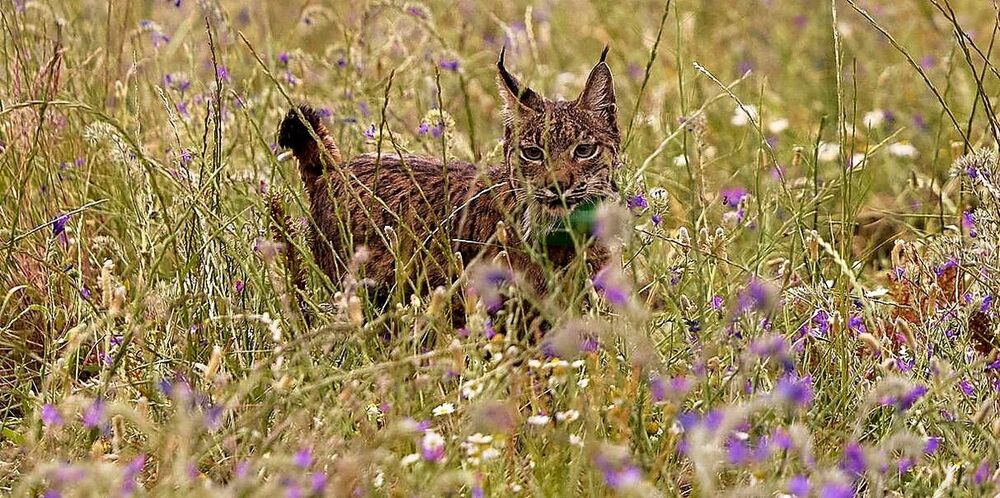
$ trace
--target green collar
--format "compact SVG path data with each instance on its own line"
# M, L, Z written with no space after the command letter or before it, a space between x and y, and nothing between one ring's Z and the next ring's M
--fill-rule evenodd
M574 236L577 240L586 241L592 234L597 210L600 200L594 199L580 203L565 217L557 221L552 228L545 233L542 240L544 246L569 247L574 247Z

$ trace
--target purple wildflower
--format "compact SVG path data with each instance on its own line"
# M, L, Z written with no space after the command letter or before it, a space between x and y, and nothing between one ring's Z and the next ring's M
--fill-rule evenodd
M221 65L216 68L216 77L221 80L225 82L230 82L230 76L228 70L225 66Z
M865 454L863 450L857 442L849 442L845 449L843 457L840 463L840 468L846 472L853 475L859 475L865 472L867 467Z
M816 330L820 336L825 337L828 333L830 329L830 316L827 311L820 309L815 312L813 317L813 321L816 325Z
M667 393L666 388L666 383L662 377L658 375L654 375L650 380L650 390L653 400L657 402L663 401L666 397Z
M628 208L634 210L640 210L644 209L648 207L648 203L644 196L640 193L633 196L628 199L627 204Z
M852 498L855 496L854 489L849 485L841 483L828 483L822 487L819 494L820 498Z
M427 15L421 7L415 5L408 7L407 12L410 15L422 19L426 19Z
M456 59L443 59L439 61L439 67L445 70L452 71L457 71L459 67L459 61Z
M306 468L312 465L313 460L311 448L305 447L296 452L293 458L293 461L295 465L301 468Z
M749 195L748 191L742 187L733 187L724 189L720 192L722 197L722 204L733 208L737 207L744 197Z
M962 218L962 224L963 228L967 229L969 233L969 236L974 238L977 237L977 233L975 229L975 217L973 213L967 210L963 211Z
M731 439L727 446L727 460L734 465L742 465L749 462L751 458L751 452L749 447L746 442L738 439Z
M975 388L971 382L966 379L961 379L958 384L960 389L965 395L970 397L974 396L975 392Z
M779 380L775 388L774 393L778 398L796 407L808 407L812 402L814 395L810 376L798 378L794 375L786 375Z
M424 122L421 122L417 129L418 135L425 135L429 132L430 128L430 126L426 121L422 121Z
M65 231L65 227L69 220L71 215L69 214L63 214L58 216L52 221L53 233L53 237L59 236Z
M659 226L662 222L662 215L658 214L653 214L651 217L651 221L655 226Z
M314 495L322 495L326 487L328 478L326 472L316 472L311 475L311 490Z
M372 124L371 124L369 128L364 131L363 135L366 139L371 140L375 138L376 132L376 128L374 123Z
M977 468L972 480L974 481L976 485L982 485L989 478L991 469L992 466L988 460L984 459Z
M50 404L46 404L42 407L40 419L46 426L55 427L62 425L63 421L62 417L57 408Z
M723 300L722 296L718 295L715 295L711 300L710 304L712 308L717 310L721 310L723 306Z
M787 487L789 494L800 498L804 498L808 496L810 487L808 477L803 475L795 475L789 481Z
M976 180L979 176L979 172L977 168L973 165L969 165L966 169L966 173L968 177L972 180Z
M438 462L443 459L445 450L445 439L437 433L432 431L426 431L421 442L421 455L426 461L433 462Z
M935 267L935 273L938 278L946 271L950 269L958 266L958 262L953 258L948 260L940 266Z
M234 475L237 479L241 479L245 478L249 474L250 466L250 462L246 460L241 460L236 466L234 470Z
M928 388L923 385L917 385L907 391L901 396L891 396L885 400L888 404L893 404L898 411L902 412L909 409L922 397L928 392Z
M641 478L641 471L635 465L628 465L622 469L604 473L606 484L613 489L622 489L630 487L637 483Z
M85 409L81 419L87 428L93 429L98 427L104 422L105 414L105 410L104 401L101 399L95 399L90 406Z
M906 359L901 357L896 359L896 366L899 371L903 373L907 373L912 371L915 366L915 360L911 359Z
M848 328L856 333L865 333L866 329L865 324L863 318L859 315L851 315L848 320Z
M283 65L287 66L289 62L289 54L284 51L278 54L278 61Z
M132 494L137 486L136 478L145 466L146 461L146 457L144 454L140 454L128 463L124 471L122 487L122 492L124 495L128 495Z
M244 292L245 288L245 284L243 280L239 279L234 283L234 292L238 295L242 294Z
M595 289L607 299L608 301L617 306L624 306L628 303L629 294L628 289L617 280L616 276L611 267L606 267L598 271L592 281Z

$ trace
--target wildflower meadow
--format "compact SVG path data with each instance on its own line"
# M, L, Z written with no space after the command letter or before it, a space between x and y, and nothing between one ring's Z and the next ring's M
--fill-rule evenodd
M402 496L980 497L1000 494L1000 357L996 335L1000 286L1000 48L1000 8L990 0L508 0L286 0L0 0L0 495L39 497L116 496ZM547 267L547 293L537 298L524 291L502 260L456 263L454 285L416 291L400 283L384 302L373 299L364 275L335 282L318 268L308 242L309 204L295 160L277 144L277 127L291 106L312 105L344 155L400 151L479 164L501 164L503 132L496 60L503 47L509 70L543 95L574 99L606 46L615 87L623 164L612 173L620 196L597 208L594 238L614 254L611 263L588 274L561 274ZM360 269L370 256L359 246L349 264ZM502 224L494 240L509 243ZM398 227L376 227L392 238Z

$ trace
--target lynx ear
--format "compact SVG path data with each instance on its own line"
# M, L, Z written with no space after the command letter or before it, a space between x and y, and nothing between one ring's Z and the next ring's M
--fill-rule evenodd
M497 64L501 94L505 103L505 111L509 114L526 110L534 112L542 112L544 108L543 100L539 95L526 86L521 85L519 81L507 71L504 65L505 51L506 47L502 47Z
M592 69L585 86L577 100L577 105L584 109L600 113L614 123L616 116L616 102L613 77L609 67L605 61L608 50L606 46L597 65Z

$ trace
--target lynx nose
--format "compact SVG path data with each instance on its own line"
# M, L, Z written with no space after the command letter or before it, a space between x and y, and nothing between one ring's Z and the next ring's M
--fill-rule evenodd
M566 179L568 180L550 182L546 190L550 191L556 195L564 195L570 191L573 186L573 181L570 179Z

